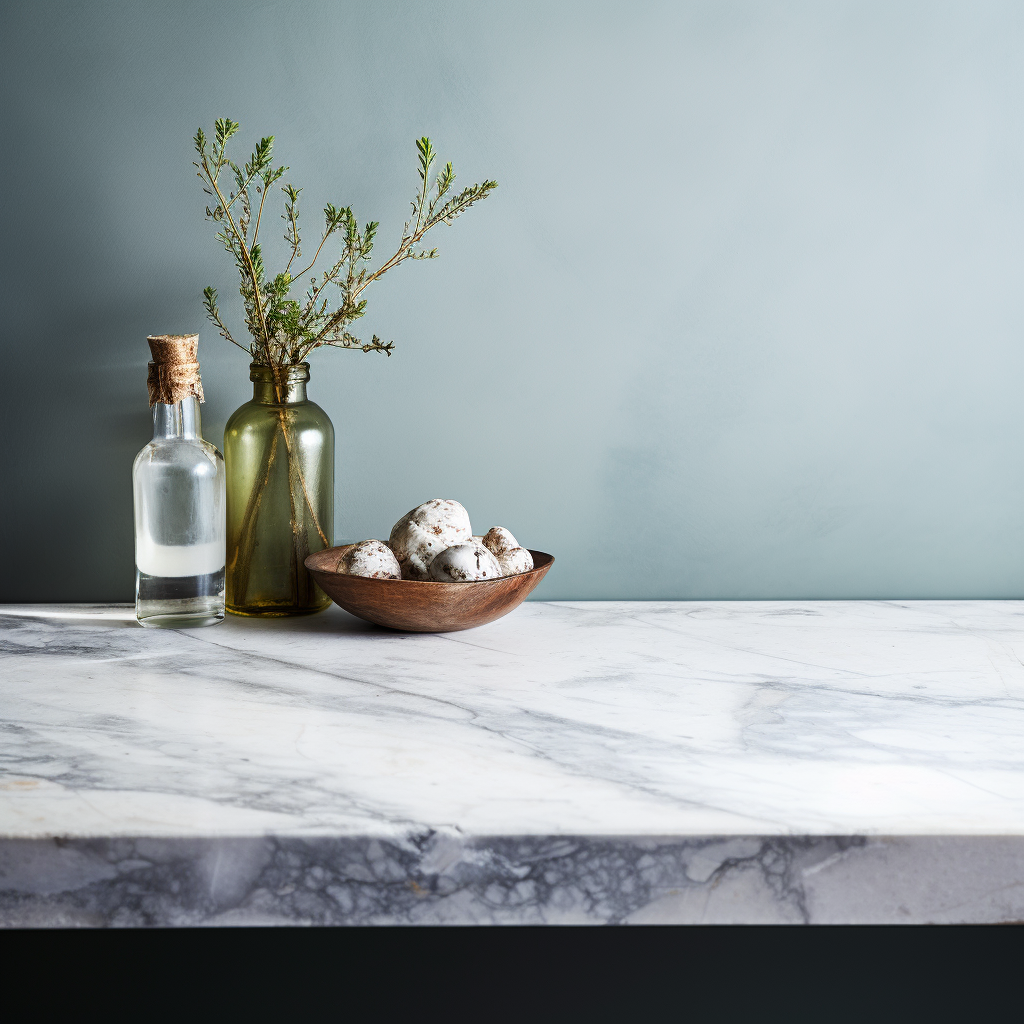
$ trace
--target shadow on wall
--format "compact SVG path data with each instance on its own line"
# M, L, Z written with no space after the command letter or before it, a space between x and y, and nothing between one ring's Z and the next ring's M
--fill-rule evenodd
M130 599L133 590L134 570L131 469L135 455L151 437L152 423L145 392L146 364L144 337L152 331L152 311L142 304L128 310L122 302L115 309L91 311L86 318L62 311L49 323L36 324L34 344L38 351L52 353L36 378L12 393L5 410L22 442L11 449L3 518L7 527L4 575L0 589L0 601L113 601Z

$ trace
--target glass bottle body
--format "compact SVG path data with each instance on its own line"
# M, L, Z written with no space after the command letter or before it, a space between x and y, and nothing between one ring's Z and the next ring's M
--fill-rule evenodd
M304 614L319 611L330 605L330 598L317 587L303 564L307 555L332 545L334 510L334 428L325 411L307 399L308 363L278 370L253 363L250 374L255 396L232 415L225 428L224 450L227 467L227 540L226 609L235 614L261 616Z
M153 407L154 439L137 455L133 469L136 569L136 614L141 625L185 629L220 622L224 614L225 516L225 463L218 449L202 438L198 399L190 397L174 404L156 403Z

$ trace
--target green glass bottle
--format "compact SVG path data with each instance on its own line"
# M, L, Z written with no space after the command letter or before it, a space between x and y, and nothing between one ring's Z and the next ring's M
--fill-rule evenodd
M254 362L249 375L254 384L254 398L236 410L226 425L224 443L227 478L226 508L227 516L226 610L239 615L293 615L320 611L331 601L316 585L302 563L307 555L332 545L334 510L334 428L326 412L305 397L310 368L306 362L277 370Z

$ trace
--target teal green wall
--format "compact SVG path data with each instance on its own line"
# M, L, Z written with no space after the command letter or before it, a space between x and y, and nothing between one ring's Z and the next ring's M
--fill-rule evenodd
M6 372L2 600L128 600L133 590L130 460L148 438L145 335L200 330L207 436L219 442L226 416L248 396L247 361L203 322L199 294L206 283L232 294L235 272L201 213L205 201L191 167L191 135L223 114L241 121L245 143L270 133L303 194L307 230L324 202L353 204L361 218L380 220L379 253L398 237L415 181L413 138L426 132L467 182L495 176L499 192L437 238L441 259L403 267L376 286L363 329L398 343L393 358L329 351L313 356L311 394L332 416L338 431L338 537L385 536L397 516L431 496L462 500L480 530L498 522L559 559L539 598L1024 597L1024 307L1024 70L1024 9L1019 2L542 2L478 3L38 2L5 5L0 78L3 157L0 342Z

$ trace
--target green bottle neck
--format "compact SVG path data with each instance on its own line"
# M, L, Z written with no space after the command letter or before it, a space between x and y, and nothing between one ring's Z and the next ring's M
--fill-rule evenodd
M254 363L250 366L250 380L254 383L253 401L265 405L295 404L307 401L306 386L309 379L309 365L305 363L276 369Z

